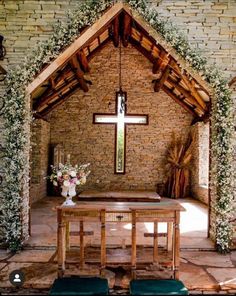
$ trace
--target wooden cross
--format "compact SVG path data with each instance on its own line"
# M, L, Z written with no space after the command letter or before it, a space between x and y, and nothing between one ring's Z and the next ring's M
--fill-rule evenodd
M125 174L125 169L126 147L126 124L135 124L148 125L148 115L132 114L126 114L126 106L127 96L126 92L118 91L120 92L116 92L116 112L117 113L113 114L93 113L93 124L114 124L116 128L115 131L115 174Z

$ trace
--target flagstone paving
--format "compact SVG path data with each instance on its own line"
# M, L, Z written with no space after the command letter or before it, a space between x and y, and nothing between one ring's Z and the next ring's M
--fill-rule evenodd
M64 201L59 197L45 199L32 206L32 235L22 252L15 254L8 253L4 250L0 250L0 290L2 294L11 292L18 294L42 294L47 294L53 282L57 276L56 237L57 230L56 219L56 212L51 209ZM236 251L225 255L221 255L213 251L214 246L211 241L207 239L207 208L194 200L183 200L179 201L188 209L181 217L181 227L180 278L192 294L218 293L223 294L236 294ZM111 295L124 295L128 294L129 283L131 278L129 265L122 263L130 261L130 247L131 225L128 223L107 225L107 259L111 262L105 273L109 281L109 286L111 290ZM85 269L81 271L78 264L79 254L79 237L72 237L71 241L72 249L68 257L66 275L86 275L95 276L99 275L99 268L97 264L100 259L100 230L98 225L90 223L85 225L85 230L94 230L94 236L85 238L86 250L85 254L86 262ZM137 255L139 264L137 272L138 278L170 278L171 272L166 269L160 269L158 265L147 265L142 262L152 262L152 250L149 246L153 244L152 238L144 238L143 233L153 231L153 223L138 223L138 246ZM9 272L20 268L25 274L26 280L22 289L16 290L9 282ZM78 224L72 225L72 231L78 231ZM160 245L165 246L165 238L160 238ZM160 231L166 231L166 225L162 223ZM119 260L120 266L116 267L111 263ZM159 256L164 248L160 248ZM144 244L146 247L139 246Z
M232 260L236 255L236 250L230 255L221 255L211 251L207 252L185 251L181 253L180 278L189 290L195 293L200 292L222 293L235 294L236 288L236 265ZM23 287L29 289L50 289L50 287L57 276L57 265L53 255L56 250L25 250L20 253L14 255L7 259L2 260L0 264L0 289L13 289L9 281L9 275L12 270L20 269L24 272L26 280ZM111 267L106 270L105 275L109 281L109 287L115 290L111 293L115 295L117 293L121 294L126 292L129 286L129 282L131 278L130 273L130 268L127 266L117 268ZM99 274L99 269L97 264L87 264L85 270L79 270L78 263L78 258L77 253L72 264L68 264L67 267L66 275L76 274L77 275L88 275L93 276ZM138 269L137 274L138 278L170 278L170 271L166 270L159 270L155 265ZM146 258L150 257L150 248L142 248L138 253L138 260L141 255ZM118 252L117 249L109 249L107 253L111 258L114 251ZM95 253L99 254L99 249L93 248ZM202 260L201 257L206 259L206 261ZM225 265L222 259L225 258ZM201 259L198 263L197 258ZM223 264L228 267L222 267Z
M180 226L181 234L181 248L207 250L214 249L214 245L207 237L207 225L208 221L207 214L207 207L198 201L191 199L179 199L178 201L186 208L186 212L181 212L181 222ZM47 197L33 204L32 209L32 215L31 224L32 226L30 239L26 243L27 247L31 247L46 246L44 247L56 246L56 238L57 228L55 207L63 202L63 197ZM108 223L106 227L107 239L107 244L114 245L131 245L131 223L119 223L121 224ZM153 223L137 223L137 245L153 245L153 239L142 236L145 232L149 233L153 231ZM100 245L100 226L94 223L85 223L85 230L94 230L94 236L86 237L85 241L87 245ZM166 232L166 223L159 223L159 232ZM75 237L72 237L72 244L79 245L79 239ZM72 231L78 231L79 225L73 222ZM160 237L159 242L160 246L165 244L165 239Z

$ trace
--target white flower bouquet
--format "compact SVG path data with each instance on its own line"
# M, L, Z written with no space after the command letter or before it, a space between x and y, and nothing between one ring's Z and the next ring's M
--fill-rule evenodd
M50 166L52 167L52 173L49 177L49 179L53 184L55 186L60 186L62 189L61 195L65 197L66 201L62 204L65 205L74 205L76 204L72 201L72 197L76 195L76 191L75 190L76 186L83 185L86 183L88 175L91 173L88 169L90 163L86 164L73 166L69 164L61 164L60 163L58 167L54 166Z
M90 172L88 169L90 163L89 163L78 166L78 165L73 166L69 164L59 164L59 166L58 167L52 166L52 173L49 178L51 182L53 182L54 187L55 186L63 186L63 185L67 187L71 185L71 184L78 185L82 185L86 183L86 179Z

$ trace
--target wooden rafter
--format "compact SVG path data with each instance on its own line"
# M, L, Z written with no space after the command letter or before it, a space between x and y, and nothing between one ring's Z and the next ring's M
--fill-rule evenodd
M77 55L78 59L82 69L84 72L85 73L89 72L90 70L90 69L87 58L83 50L82 50L78 52Z
M33 82L29 84L26 91L30 94L38 87L46 81L51 75L68 62L71 58L80 48L84 47L92 41L90 40L94 40L94 36L99 34L103 31L105 27L107 28L110 22L112 22L115 17L121 12L124 6L123 3L117 3L108 10L108 11L104 13L98 21L91 26L71 44L60 56L56 59L43 71L35 78Z
M192 114L194 117L198 117L198 115L194 110L194 108L192 108L184 103L181 99L180 97L179 97L170 90L167 86L163 85L162 89L173 99L188 112Z
M172 58L169 63L170 64L166 64L165 68L163 69L162 74L160 78L161 79L157 79L154 85L154 90L155 92L159 92L162 87L164 84L170 73L173 62Z
M44 105L46 105L50 103L50 101L51 101L58 97L67 91L68 88L72 87L76 84L78 84L77 80L73 80L68 83L66 83L61 86L55 91L53 91L46 96L43 95L42 97L38 98L36 102L33 105L33 109L36 111L38 111L42 109Z
M55 89L55 81L53 77L51 77L49 78L50 86L52 89Z
M157 60L154 62L152 71L153 71L154 74L158 73L158 71L162 71L164 68L165 70L165 68L169 61L168 54L168 53L163 50L160 53L160 54Z
M178 73L179 75L189 89L191 93L195 98L196 100L205 111L207 111L207 106L205 102L201 97L195 88L195 84L194 79L190 80L186 74L186 71L183 71L183 74L178 64L175 64L176 69L177 67Z
M186 97L191 104L196 106L197 107L204 113L204 109L202 107L191 93L189 90L187 90L182 86L178 83L172 78L169 76L167 80L171 85L175 88L185 97Z
M88 90L89 90L86 82L84 78L84 73L81 69L80 65L75 55L70 61L70 66L71 64L72 69L74 72L80 85L84 92L88 92Z
M115 47L118 47L119 45L119 22L120 24L119 20L119 16L118 16L114 19L113 24L113 31L112 36L113 42Z
M131 31L132 19L129 15L125 13L124 15L123 22L122 38L123 46L126 47L128 46L129 38L130 40Z
M90 51L89 55L87 57L88 62L92 59L93 59L95 55L103 49L107 44L108 43L110 42L110 38L109 37L106 39L102 42L101 42L100 46L96 47L93 51Z
M156 62L155 61L155 58L153 56L150 52L151 51L149 51L143 47L142 47L138 41L131 37L130 38L129 40L132 45L140 52L152 63Z
M72 87L68 89L67 94L66 92L63 96L62 94L59 99L50 104L48 104L47 108L43 109L40 113L42 117L46 116L47 114L60 105L72 95L76 92L79 87L78 81L77 84Z

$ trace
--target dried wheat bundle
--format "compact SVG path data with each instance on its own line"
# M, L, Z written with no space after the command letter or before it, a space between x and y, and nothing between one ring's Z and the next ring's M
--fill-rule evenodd
M189 185L190 177L190 172L189 168L192 157L193 152L195 135L192 133L190 133L186 142L184 142L183 137L178 137L178 139L174 133L172 135L172 141L170 146L168 150L167 162L168 162L169 175L166 184L166 196L173 198L179 198L187 196L187 190Z

